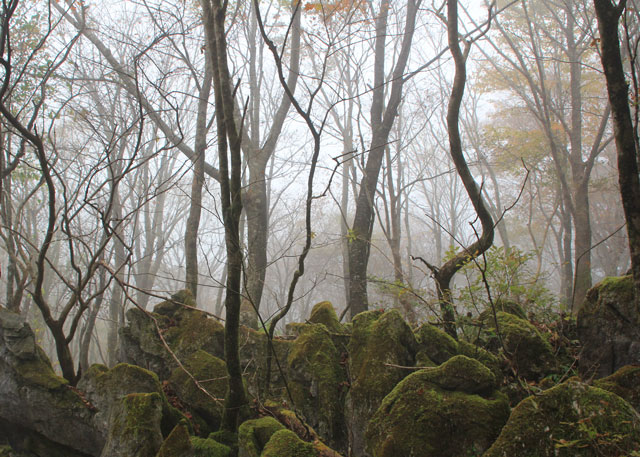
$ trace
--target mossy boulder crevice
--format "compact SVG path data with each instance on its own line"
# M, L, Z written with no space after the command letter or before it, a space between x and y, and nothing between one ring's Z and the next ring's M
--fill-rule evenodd
M249 420L242 423L239 428L238 433L238 446L239 448L238 457L259 457L268 441L274 433L285 428L279 421L271 417L264 417L262 418Z
M509 417L508 399L495 389L495 376L481 362L462 356L455 356L439 367L422 369L404 378L384 400L367 427L367 441L369 453L374 457L414 456L427 457L455 457L465 455L478 455L489 447Z
M622 367L626 365L640 364L640 310L637 309L634 294L633 280L631 276L606 278L589 290L577 317L577 327L578 337L582 345L582 349L579 366L582 376L586 378L598 378L609 376Z
M620 397L610 392L584 384L576 380L571 380L536 395L529 397L518 404L513 410L499 437L483 457L501 457L508 456L531 457L584 457L629 455L640 448L640 417L632 407Z
M438 365L443 363L458 353L458 344L456 340L445 332L430 324L426 323L418 328L415 332L416 339L418 344L418 352L416 356L416 363L420 366L428 366L434 363Z
M366 456L365 433L367 424L385 397L410 371L396 366L414 366L418 344L411 329L396 309L387 312L371 311L361 313L354 317L352 335L349 344L349 368L351 379L351 386L346 405L351 448L354 455Z
M308 324L293 343L287 361L289 377L289 386L296 409L301 412L307 422L317 431L319 435L333 447L346 448L347 440L343 406L346 393L347 377L344 367L340 365L341 355L334 344L329 331L324 324Z

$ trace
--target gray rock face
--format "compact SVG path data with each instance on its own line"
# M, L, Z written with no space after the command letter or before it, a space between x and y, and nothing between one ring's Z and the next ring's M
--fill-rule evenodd
M6 438L14 448L27 450L34 452L43 447L48 448L47 456L65 455L72 456L99 455L104 443L104 432L95 428L92 422L94 413L76 390L70 387L66 381L55 374L45 354L36 344L32 330L19 316L0 307L0 437L6 432Z
M109 421L109 433L101 457L155 457L162 444L163 440L161 432L162 410L162 397L157 393L137 393L127 395L112 408Z
M640 364L640 311L635 307L632 277L627 276L618 278L606 278L590 290L578 315L577 322L578 335L583 348L580 360L580 370L585 377L592 377L601 378L612 374L624 365Z

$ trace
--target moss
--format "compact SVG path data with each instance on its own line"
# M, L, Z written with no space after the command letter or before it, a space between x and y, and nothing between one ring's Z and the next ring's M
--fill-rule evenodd
M634 304L634 288L632 275L618 277L606 277L600 282L592 287L588 292L583 305L580 309L578 317L578 321L587 319L593 316L606 317L610 319L619 319L619 313L628 316L637 314L633 308Z
M188 457L192 455L194 451L186 425L177 425L163 442L156 457Z
M478 362L458 355L448 362L449 368L424 369L410 375L400 382L384 400L372 418L367 429L367 441L370 454L375 457L412 456L433 457L459 457L472 450L478 455L491 444L508 418L509 409L506 397L495 391L487 393L485 383L492 379L491 373ZM466 369L477 372L486 380L471 388L472 378L461 383L467 390L483 392L483 396L445 389L434 383L434 381L452 387L458 383L457 376L466 377L461 371L452 377L451 372Z
M239 341L241 365L245 374L244 378L248 388L249 393L255 396L260 396L262 388L264 390L264 381L266 377L266 368L269 351L269 347L267 337L263 330L256 330L246 327L241 327L239 331ZM292 341L282 339L275 337L272 343L281 363L287 359L290 350L292 346ZM284 381L274 362L272 363L271 376L271 392L285 392Z
M460 355L464 355L477 360L484 364L496 376L496 380L500 383L500 381L503 377L500 361L496 356L483 348L469 343L465 341L458 341L458 351Z
M404 370L388 366L387 363L409 366L413 365L417 347L417 343L411 330L397 310L392 310L385 313L378 311L370 311L358 314L353 321L353 334L349 344L350 362L350 371L353 382L351 392L355 403L363 402L369 403L376 408L384 396L408 373Z
M425 357L437 364L441 364L458 353L458 343L448 334L432 325L425 323L416 330L415 334L418 344L418 351L417 358L422 359Z
M165 333L165 338L177 355L183 358L188 356L199 350L203 350L218 357L223 357L224 353L224 325L214 319L210 318L204 313L200 311L191 309L182 309L173 316L177 324L168 328Z
M162 436L160 430L160 425L162 405L162 397L157 393L135 393L124 396L119 404L115 412L111 414L109 432L103 455L131 455L150 456L155 455L162 445Z
M338 441L344 437L344 420L342 412L343 397L342 388L346 381L346 374L340 364L340 354L335 347L327 329L323 324L310 324L294 342L287 360L287 364L290 377L290 388L294 403L298 409L302 411L308 422L317 429L321 436Z
M457 355L436 368L424 370L422 379L432 383L446 390L455 390L472 394L478 393L479 394L492 392L497 386L495 375L485 366L478 361L462 355Z
M512 314L500 311L496 314L504 348L501 347L499 338L495 335L490 338L488 347L493 347L501 351L506 350L504 356L510 360L511 364L516 370L519 375L527 379L537 380L555 369L555 361L551 345L538 331L531 323ZM490 326L491 331L496 332L495 326Z
M14 367L18 375L21 376L26 384L33 386L41 387L48 390L55 390L67 385L69 384L64 378L57 376L49 364L40 358L29 360L18 360Z
M193 308L198 307L191 291L187 289L183 289L172 295L170 300L167 300L158 304L154 308L154 313L155 313L167 316L173 316L177 312L183 308L183 305Z
M316 457L317 455L313 445L302 441L296 434L289 430L283 429L274 433L262 452L261 457Z
M343 327L340 323L338 317L332 304L328 301L323 301L313 306L309 320L310 323L324 324L330 332L340 333L344 333Z
M594 382L594 386L616 394L628 402L640 413L640 366L634 365L628 365L621 368L611 375Z
M272 417L263 417L263 418L246 421L240 425L238 432L238 443L240 450L240 454L244 457L259 457L264 447L274 433L285 428L282 424Z
M193 415L205 435L218 428L223 409L223 401L228 387L226 363L222 360L206 352L199 350L186 359L183 364L187 372L181 368L174 369L169 380L170 385L178 396ZM200 388L195 382L193 378L199 382ZM206 393L201 389L206 389Z
M527 320L527 316L524 310L520 304L512 300L507 299L503 298L500 298L495 301L494 306L496 312L505 312L513 315L521 319ZM493 318L493 310L489 307L480 314L479 319L483 322L490 322Z
M616 456L627 455L640 448L640 419L631 406L615 394L573 380L569 380L534 397L529 397L516 406L497 440L483 457L499 457L508 456L531 457Z
M231 448L210 438L203 439L203 438L194 437L190 440L194 449L194 457L229 457L232 455Z

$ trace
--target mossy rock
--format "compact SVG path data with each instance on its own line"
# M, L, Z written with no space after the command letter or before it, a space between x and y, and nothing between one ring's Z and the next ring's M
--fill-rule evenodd
M161 431L162 407L162 397L157 393L138 393L126 395L112 410L109 425L107 441L100 457L118 457L122 456L141 457L155 457L163 442Z
M302 441L295 433L287 429L283 429L275 432L265 446L263 451L260 457L318 457L318 455L313 445L313 444Z
M505 312L513 315L521 319L528 320L527 316L525 311L520 304L513 300L508 299L504 298L500 298L494 301L494 308L496 312ZM490 323L494 318L493 314L493 310L490 306L480 314L479 319L481 322Z
M238 457L259 457L264 447L274 433L285 428L279 421L271 417L265 417L246 421L241 424L238 431L238 444L239 450Z
M163 442L156 456L157 457L194 457L194 451L189 433L187 427L182 424L178 424L172 431Z
M98 428L106 430L112 408L126 395L134 393L156 393L162 398L162 429L164 433L168 434L182 418L182 414L169 404L163 392L161 384L156 374L139 366L121 363L110 369L103 365L95 364L84 374L78 384L78 388L82 391L89 402L96 407L97 411L93 420Z
M252 303L245 299L246 300L242 300L240 308L240 325L248 327L256 330L260 328L260 322L256 313L254 306Z
M490 446L509 416L509 408L507 398L494 389L495 378L489 370L479 362L464 356L456 356L438 368L423 369L408 376L398 384L390 394L386 396L382 404L373 417L367 429L368 452L374 457L416 456L425 457L455 457L469 455L478 455Z
M168 352L164 344L158 335L158 326L163 333L163 337L171 349L179 359L185 359L198 350L203 350L218 357L223 357L224 351L224 325L195 308L196 304L189 292L185 290L173 295L171 299L156 305L153 313L148 313L136 308L130 310L126 313L128 325L120 330L121 342L121 354L125 357L123 361L147 367L156 373L162 379L167 379L174 368L178 366L174 356Z
M246 327L240 327L239 332L239 344L240 360L244 375L244 379L248 392L255 397L260 397L264 388L264 383L266 378L267 364L268 357L270 350L267 336L263 330L256 330ZM272 361L271 372L271 391L275 398L282 397L286 395L283 377L279 370L275 361ZM275 337L272 342L274 348L280 362L284 365L292 346L292 341Z
M193 437L191 440L194 451L194 457L231 457L232 453L231 448L210 438L203 438Z
M621 398L610 392L584 384L575 380L570 380L564 383L524 400L515 407L507 423L495 442L483 457L502 457L507 456L530 457L574 457L617 456L628 455L640 449L640 418L633 408Z
M185 307L196 308L197 304L190 290L186 289L183 289L172 295L170 299L162 302L156 305L153 310L154 313L169 317L173 317L176 313Z
M328 300L315 304L310 314L309 323L322 324L331 332L342 334L345 330L339 320L333 305Z
M346 373L340 363L340 353L335 347L329 331L324 324L309 324L294 342L288 357L287 364L289 375L289 385L296 409L302 413L309 424L314 427L321 437L333 446L341 447L346 445L345 423L343 411L344 398L345 394L344 389L347 383Z
M187 358L183 363L184 369L180 367L174 369L168 382L182 402L191 413L201 432L205 435L219 427L223 411L223 401L228 387L226 362L204 351L199 350Z
M496 378L499 385L503 377L502 365L498 357L480 346L469 343L462 340L458 342L458 354L477 360L489 368Z
M415 334L418 345L417 363L421 366L426 365L424 361L429 360L438 365L446 361L458 353L458 345L457 341L445 332L432 325L425 323L416 330Z
M453 357L438 367L423 370L422 379L438 386L446 390L453 390L471 394L488 394L497 388L496 377L485 365L478 361L462 355L458 355Z
M589 290L577 316L577 332L582 348L579 363L579 370L584 378L599 378L609 376L619 369L626 365L640 364L640 311L635 305L633 280L631 276L605 278Z
M396 309L387 312L371 311L361 313L354 317L352 337L349 343L351 387L347 404L351 439L352 452L356 455L365 455L365 430L370 418L380 405L385 396L410 372L406 369L398 368L390 365L407 366L414 366L418 344L411 329Z
M529 380L539 380L547 374L555 370L555 361L552 348L549 343L531 323L510 313L501 311L496 314L503 346L502 348L495 326L491 325L486 328L490 335L488 346L497 350L506 357L519 376Z
M616 394L625 400L640 413L640 366L636 365L629 365L621 368L611 375L607 377L598 380L594 382L594 386Z

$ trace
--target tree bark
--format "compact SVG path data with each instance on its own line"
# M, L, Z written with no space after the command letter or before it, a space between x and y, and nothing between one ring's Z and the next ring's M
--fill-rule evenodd
M376 188L385 148L388 142L389 134L398 112L398 108L401 101L404 82L404 73L408 59L414 33L417 13L421 0L408 0L404 35L399 55L393 73L390 96L386 108L384 107L385 91L385 79L384 65L386 57L385 49L389 8L389 2L382 2L380 11L376 19L376 28L373 97L371 111L372 140L357 198L354 220L349 237L349 304L351 317L368 309L367 284L367 271L375 212L374 211L374 201Z
M633 279L635 287L636 308L640 311L640 180L638 174L638 142L635 134L630 111L629 90L621 57L620 44L618 34L618 24L626 4L626 0L621 0L617 5L608 0L594 0L600 35L601 55L602 64L607 84L608 95L613 115L614 136L616 145L619 183L627 230Z

